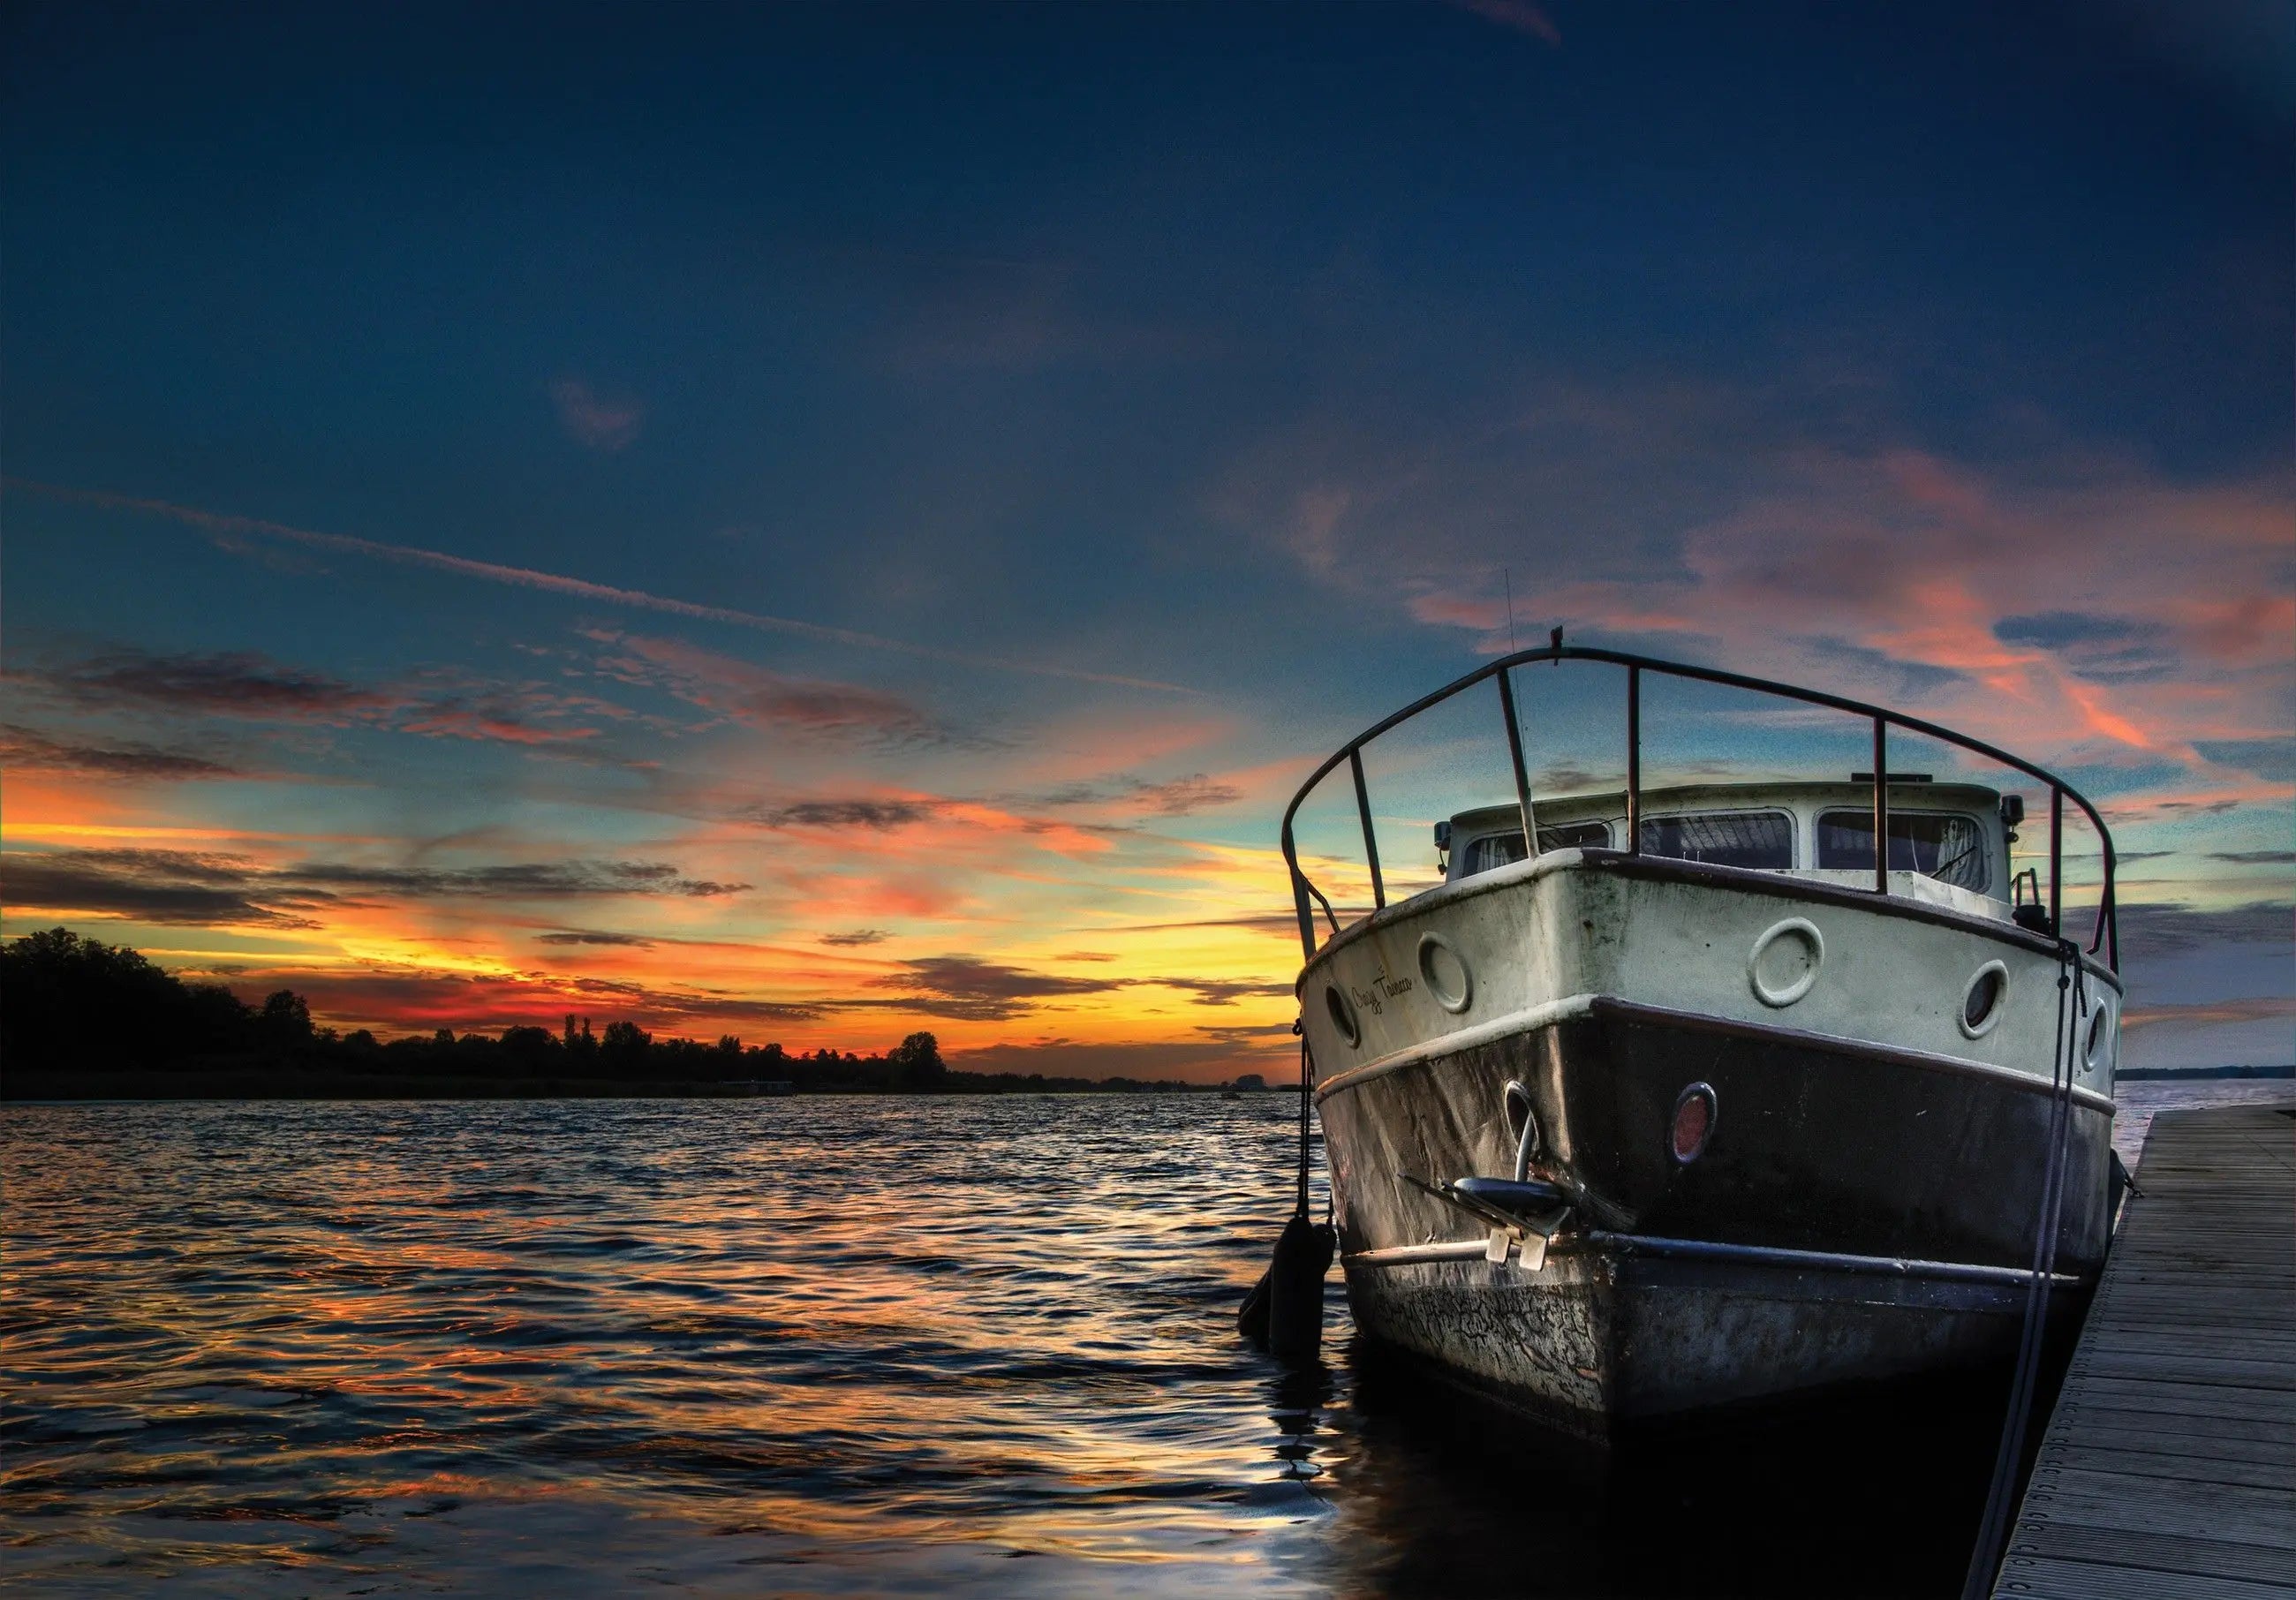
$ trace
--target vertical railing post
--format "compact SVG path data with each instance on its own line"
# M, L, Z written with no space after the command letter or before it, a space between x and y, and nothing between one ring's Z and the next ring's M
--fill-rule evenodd
M2105 881L2101 908L2107 962L2110 970L2117 973L2119 970L2118 953L2116 890L2114 877L2115 865L2108 840L2105 846Z
M1872 809L1875 855L1875 892L1884 895L1888 894L1888 819L1887 723L1884 718L1876 716L1873 720L1874 798Z
M2062 905L2062 789L2052 784L2049 840L2050 861L2050 926L2052 938L2060 937Z
M1628 670L1627 727L1628 758L1626 807L1627 851L1631 854L1641 853L1640 823L1641 798L1640 704L1640 666L1629 665Z
M1306 877L1295 867L1292 874L1294 897L1305 959L1313 960L1316 950L1316 939Z
M1358 746L1349 751L1350 766L1371 876L1375 910L1385 908L1386 901L1382 872L1360 750Z
M1515 702L1511 685L1509 669L1502 667L1496 675L1506 730L1514 784L1525 843L1526 858L1534 857L1538 854L1534 813Z

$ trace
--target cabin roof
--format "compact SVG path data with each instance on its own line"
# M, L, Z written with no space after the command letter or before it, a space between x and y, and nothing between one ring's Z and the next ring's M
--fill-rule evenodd
M1693 808L1752 809L1767 808L1800 808L1836 804L1865 807L1871 804L1872 783L1844 779L1720 782L1643 788L1640 796L1644 816ZM1893 780L1888 786L1891 811L1956 810L1988 815L1998 809L2000 790L1968 783ZM1562 795L1532 794L1534 809L1541 824L1623 815L1626 792L1620 789ZM1455 831L1471 833L1498 826L1520 827L1516 803L1509 800L1458 811L1450 819Z

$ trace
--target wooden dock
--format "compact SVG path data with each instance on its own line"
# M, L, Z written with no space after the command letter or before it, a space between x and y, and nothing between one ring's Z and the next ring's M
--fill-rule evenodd
M2152 1124L2122 1225L2041 1447L1995 1589L1996 1600L2136 1600L2136 1596L2249 1600L2296 1594L2296 1112L2262 1106L2163 1113Z

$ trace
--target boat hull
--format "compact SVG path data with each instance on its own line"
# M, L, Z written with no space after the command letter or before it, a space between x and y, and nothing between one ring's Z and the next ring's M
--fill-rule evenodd
M1633 1423L2005 1359L2016 1348L2046 1170L2052 1100L2045 1080L1869 1044L1595 997L1562 1014L1339 1085L1321 1099L1351 1307L1363 1333L1448 1368L1572 1432L1600 1436ZM1504 1109L1510 1082L1526 1090L1539 1128L1538 1169L1575 1186L1580 1200L1538 1267L1474 1255L1475 1222L1419 1185L1508 1171L1515 1151ZM2059 1253L2058 1314L2074 1313L2109 1237L2110 1103L2086 1090L2072 1099ZM1688 1164L1676 1161L1668 1136L1677 1096L1692 1082L1710 1086L1718 1110L1705 1149Z

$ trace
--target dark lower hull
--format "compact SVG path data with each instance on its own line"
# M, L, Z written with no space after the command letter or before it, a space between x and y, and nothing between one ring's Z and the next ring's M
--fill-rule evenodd
M1914 1063L1886 1051L1599 1003L1592 1013L1361 1081L1324 1101L1350 1301L1359 1326L1373 1338L1426 1358L1571 1432L1605 1436L1620 1425L2004 1361L2018 1341L2047 1153L2050 1095L2004 1075ZM1578 1187L1581 1201L1538 1271L1513 1260L1410 1259L1413 1251L1476 1235L1473 1220L1408 1181L1506 1173L1513 1155L1503 1101L1510 1079L1529 1089L1543 1136L1538 1169ZM2106 1244L2110 1114L2092 1100L2073 1104L2054 1317L2077 1317ZM1678 1094L1692 1081L1711 1085L1718 1107L1711 1138L1694 1162L1675 1161L1666 1135Z
M1707 1411L1625 1429L1600 1447L1531 1424L1450 1370L1358 1336L1347 1353L1357 1448L1341 1462L1338 1534L1380 1561L1378 1591L1410 1595L1741 1596L1781 1600L1957 1594L1978 1527L2009 1386L2007 1363L1742 1408Z

